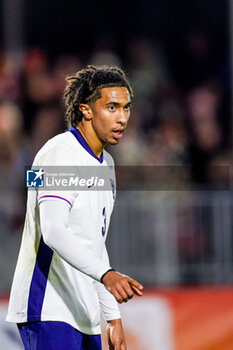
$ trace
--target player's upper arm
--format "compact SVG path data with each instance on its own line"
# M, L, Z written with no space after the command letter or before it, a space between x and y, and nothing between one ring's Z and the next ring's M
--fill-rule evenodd
M77 156L74 151L72 147L66 144L62 144L61 142L53 144L48 147L42 148L35 160L33 164L33 169L42 169L44 172L44 187L38 188L38 201L39 203L43 201L52 199L64 201L71 207L78 194L78 191L68 183L65 187L61 181L64 178L62 174L68 174L68 181L69 179L69 174L74 174L78 171L75 162L75 160L77 164ZM51 181L55 179L60 181L55 182ZM67 175L65 177L67 180Z

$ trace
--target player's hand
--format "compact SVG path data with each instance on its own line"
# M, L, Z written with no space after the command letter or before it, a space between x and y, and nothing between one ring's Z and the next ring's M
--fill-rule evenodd
M115 271L112 270L107 272L105 276L103 277L102 282L107 290L111 292L115 298L119 303L126 302L133 297L134 294L139 296L143 295L142 291L143 287L140 283L135 280L134 280L128 276L121 274Z
M115 319L117 320L108 321L107 330L107 335L108 349L111 350L127 350L122 324L121 319Z

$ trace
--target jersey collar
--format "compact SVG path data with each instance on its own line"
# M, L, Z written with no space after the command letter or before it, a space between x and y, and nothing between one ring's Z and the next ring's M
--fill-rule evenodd
M91 155L101 163L103 162L103 151L102 153L100 157L100 158L94 153L82 135L78 129L72 126L69 129L70 132L74 135L77 140L87 152Z

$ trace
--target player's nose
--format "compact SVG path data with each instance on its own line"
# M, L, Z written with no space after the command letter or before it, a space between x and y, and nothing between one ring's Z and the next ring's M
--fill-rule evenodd
M126 125L128 121L129 117L129 113L123 109L120 109L118 113L117 122L123 124L121 125Z

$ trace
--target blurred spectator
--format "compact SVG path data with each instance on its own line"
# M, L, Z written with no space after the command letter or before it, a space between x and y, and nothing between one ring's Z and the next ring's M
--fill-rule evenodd
M4 53L0 53L0 99L11 100L9 101L19 102L19 99L21 94L19 78L19 65L18 67L19 62L17 62L17 57L13 57L9 54L7 55Z
M22 65L21 80L23 94L21 102L24 120L24 129L29 133L32 127L34 116L37 110L40 108L41 104L46 103L52 95L52 80L49 75L48 68L48 58L46 54L41 50L37 48L33 48L26 51ZM50 94L47 98L46 93Z
M0 105L0 194L0 220L1 224L0 239L0 248L1 262L0 271L1 275L0 286L1 291L6 290L10 287L10 283L8 275L9 271L13 271L15 263L15 259L9 259L9 252L16 258L20 238L19 234L15 235L15 233L21 232L25 213L25 202L24 187L25 179L23 182L21 174L24 173L24 168L20 170L17 166L17 162L19 153L24 141L22 116L20 109L13 102L2 102ZM5 285L5 281L8 281L8 286Z
M100 38L96 42L90 55L89 60L90 64L99 65L116 65L122 68L122 60L120 56L118 55L115 43L112 39L112 38L107 36L105 32L105 35Z
M72 75L75 72L81 69L81 61L79 57L78 56L70 55L60 55L55 61L52 67L52 77L53 91L54 97L58 99L59 102L62 96L63 96L65 85L65 80L66 76Z
M2 102L0 105L0 145L1 143L0 150L0 165L9 169L14 169L15 161L19 149L22 143L22 115L20 110L14 103L10 102Z
M135 90L134 107L126 138L119 146L118 150L113 149L116 157L116 161L122 164L148 164L161 165L186 164L188 159L193 168L193 181L204 181L206 165L210 162L213 156L221 150L224 139L220 113L223 99L223 93L216 79L214 84L207 83L197 86L198 82L204 82L204 78L211 77L212 82L218 73L218 66L209 65L211 46L207 37L197 32L190 34L187 39L186 53L181 52L182 72L188 71L194 78L188 78L190 83L189 92L181 92L178 87L182 85L182 74L179 79L171 81L169 69L165 56L158 44L151 41L145 37L136 37L129 42L126 56L120 57L110 40L104 39L95 45L89 58L89 63L100 64L117 64L128 67L127 72ZM22 155L20 163L33 158L33 153L50 137L64 128L61 104L61 98L63 93L65 76L72 74L81 67L82 63L79 55L62 55L50 62L47 54L38 48L29 49L15 64L11 57L1 54L0 59L0 98L16 101L22 110L24 124L20 127L27 131L28 139L32 146L30 151L18 152ZM14 142L7 146L6 142L0 153L9 153L7 147L14 148ZM19 117L16 124L21 122ZM198 76L195 70L199 69Z
M175 77L178 82L184 91L187 91L201 84L212 77L218 70L218 66L219 62L217 60L218 56L216 52L214 52L211 42L206 34L196 31L192 31L188 33L185 39L177 49L173 63L174 67Z
M55 106L51 105L52 106L45 107L41 109L36 113L32 131L31 133L32 137L31 148L33 150L33 154L36 154L40 148L44 145L47 140L58 134L62 132L64 128L64 118L61 109L59 109L59 106Z
M189 151L190 161L193 171L193 180L200 183L206 183L209 181L208 174L208 166L213 158L222 148L222 131L219 123L220 119L218 114L219 106L221 99L221 92L216 86L205 84L195 89L188 94L187 99L187 107L189 119L190 133L191 139Z
M136 100L150 99L154 94L166 80L168 72L167 71L166 60L158 46L153 45L148 38L144 37L132 39L128 46L128 51L127 64L130 77L132 85L136 92Z
M48 60L47 56L41 49L37 48L33 48L26 51L25 54L23 65L22 70L23 68L23 73L26 77L30 77L32 75L44 72L47 70L48 64Z
M103 48L105 49L100 49L94 52L90 58L90 63L96 65L116 65L120 67L122 66L122 64L120 58L115 52L108 48Z
M160 166L175 165L185 165L187 160L187 146L188 138L187 131L183 123L179 121L168 121L161 123L159 127L151 130L147 139L147 152L144 161L146 165L156 165Z

